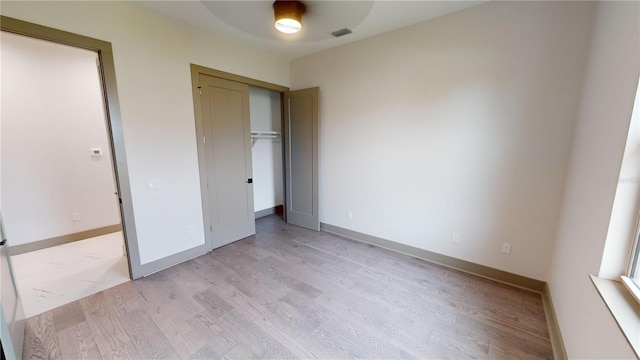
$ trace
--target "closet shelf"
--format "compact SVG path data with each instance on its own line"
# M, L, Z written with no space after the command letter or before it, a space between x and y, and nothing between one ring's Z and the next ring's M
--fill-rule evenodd
M276 131L251 131L251 135L252 147L258 139L280 139L281 137L281 133Z

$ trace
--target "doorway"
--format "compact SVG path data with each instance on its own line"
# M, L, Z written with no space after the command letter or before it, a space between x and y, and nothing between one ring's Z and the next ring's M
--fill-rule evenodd
M283 219L284 207L283 195L284 193L282 125L282 101L280 92L249 85L250 122L251 126L251 144L255 219L275 214Z
M27 22L0 15L0 31L4 33L18 34L83 49L94 51L98 54L99 74L102 86L101 90L104 101L104 109L107 120L109 132L109 142L111 146L113 165L117 187L116 197L119 204L119 210L129 267L129 277L135 279L143 276L143 269L140 261L130 185L129 181L123 133L119 107L112 47L110 43L96 39ZM0 316L0 328L4 342L3 354L7 354L11 358L20 358L24 333L24 313L22 309L22 299L15 282L9 247L11 243L10 234L5 238L4 226L1 226L2 240L0 244L2 255L3 276L9 274L11 281L1 281L1 287L2 301L0 301L0 313L7 316ZM2 193L0 190L0 203Z
M129 280L128 262L126 258L111 148L97 52L60 44L2 31L2 59L2 147L1 204L18 286L22 296L26 317L32 316Z

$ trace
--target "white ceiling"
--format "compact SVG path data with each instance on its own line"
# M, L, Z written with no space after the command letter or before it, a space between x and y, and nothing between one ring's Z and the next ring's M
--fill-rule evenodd
M385 32L404 27L478 5L488 1L460 1L456 0L434 1L373 1L369 0L341 1L324 0L316 1L301 0L307 9L302 19L303 29L300 33L291 35L282 34L273 29L273 0L253 1L183 1L148 1L132 1L139 5L176 19L254 47L272 52L289 59L294 59L359 40ZM354 33L335 39L330 33L348 27Z

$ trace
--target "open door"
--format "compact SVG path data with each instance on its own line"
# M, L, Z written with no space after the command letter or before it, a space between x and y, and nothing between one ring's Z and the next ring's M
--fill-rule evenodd
M318 194L318 102L319 88L314 88L284 92L284 105L285 169L286 219L288 223L317 231L320 231L319 217Z
M22 359L25 325L24 313L14 274L3 222L0 214L0 317L0 339L2 350L4 354L3 358L12 359Z

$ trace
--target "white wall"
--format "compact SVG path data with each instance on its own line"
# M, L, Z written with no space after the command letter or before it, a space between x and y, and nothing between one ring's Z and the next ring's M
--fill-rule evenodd
M566 184L562 211L549 281L552 297L569 358L634 358L633 353L590 281L588 275L599 273L615 192L631 116L635 93L640 72L640 4L636 2L599 2L587 70Z
M582 81L594 7L594 3L544 2L491 2L477 7L293 61L291 65L292 89L320 86L320 217L323 222L537 279L546 280L553 248L573 127ZM502 241L513 243L511 256L500 253ZM453 232L460 233L460 244L453 244L450 240ZM346 219L347 210L353 210L353 220Z
M192 63L285 86L289 85L289 62L285 59L251 48L174 20L128 2L76 2L54 1L35 2L3 1L1 9L3 15L112 42L122 119L141 262L144 264L204 243L204 236L195 133L194 114L189 64ZM161 189L147 190L148 179L159 179ZM193 235L187 235L186 227L190 225L196 230Z
M56 44L40 40L2 32L0 38L2 65L2 90L1 94L2 141L0 166L2 170L2 210L12 246L120 223L110 152L101 88L95 52ZM99 158L90 157L90 148L100 148L105 154ZM72 221L72 212L80 213L80 222Z
M254 185L254 211L259 211L272 208L283 204L282 195L283 190L282 173L282 146L281 137L275 140L265 139L258 139L252 146L252 162ZM250 107L251 131L274 131L281 132L281 110L280 93L256 87L250 87Z

